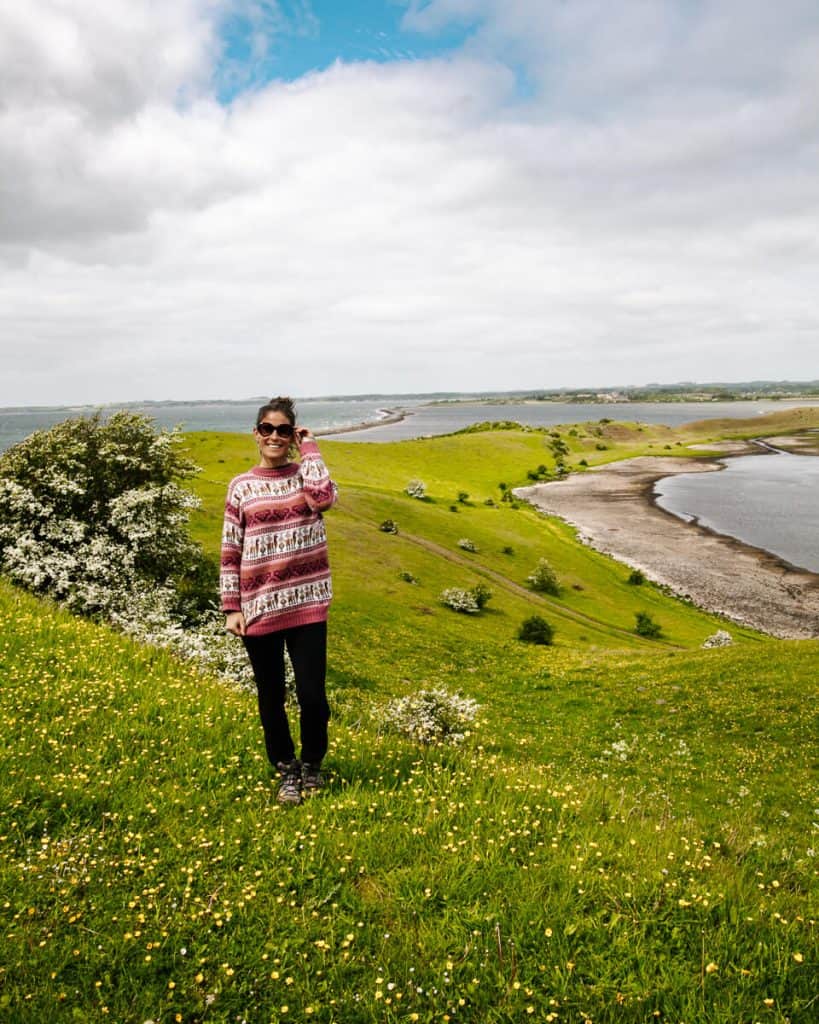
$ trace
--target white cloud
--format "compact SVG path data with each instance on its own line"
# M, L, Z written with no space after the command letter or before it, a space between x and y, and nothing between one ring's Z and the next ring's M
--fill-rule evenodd
M217 27L232 2L39 2L0 15L0 201L0 287L1 403L226 396L281 390L301 393L620 383L625 381L817 375L811 342L819 325L815 288L819 259L819 148L816 144L819 17L814 4L790 0L774 10L761 2L686 4L438 0L406 16L415 28L437 29L458 16L477 25L464 50L448 59L336 66L291 83L272 83L222 106L209 94L218 54Z

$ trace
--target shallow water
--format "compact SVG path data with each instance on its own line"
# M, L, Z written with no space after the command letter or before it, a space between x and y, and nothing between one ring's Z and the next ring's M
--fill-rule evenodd
M681 474L658 481L655 485L656 504L673 514L777 555L793 565L819 573L819 457L778 452L766 454L720 459L725 468L714 472Z

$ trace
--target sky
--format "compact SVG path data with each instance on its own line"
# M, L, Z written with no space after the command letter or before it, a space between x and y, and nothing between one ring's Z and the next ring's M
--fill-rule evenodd
M632 383L819 378L819 5L813 0L360 0L31 0L0 5L0 406L229 398L263 394L324 395L618 386Z

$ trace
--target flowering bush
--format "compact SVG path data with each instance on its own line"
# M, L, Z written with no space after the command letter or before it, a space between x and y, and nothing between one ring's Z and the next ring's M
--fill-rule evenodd
M106 617L130 607L136 595L155 587L173 586L187 575L197 575L205 559L198 547L190 540L186 528L188 514L198 501L177 482L195 473L196 467L180 453L181 438L177 430L157 432L146 417L119 411L104 421L100 415L67 420L46 431L36 432L0 456L0 567L13 581L33 591L49 595L78 612Z
M469 552L477 552L477 547L473 541L468 538L460 538L457 543L460 548Z
M383 532L393 534L398 534L398 527L396 522L391 519L383 520L378 528Z
M480 611L480 607L473 592L458 588L447 588L440 594L440 599L443 604L455 611L467 614L476 614Z
M469 730L475 721L480 705L473 699L451 693L442 687L431 690L423 690L411 695L390 701L380 714L380 725L383 730L402 735L422 744L445 743L458 744L469 735Z
M718 630L716 633L708 637L701 645L703 649L708 649L725 647L733 644L733 639L730 633L724 630Z
M406 570L401 570L398 575L401 580L408 583L413 584L418 584L418 579L410 571Z
M533 590L555 596L559 595L560 589L558 581L555 573L546 559L541 558L538 562L536 567L528 577L526 581Z
M66 421L46 431L39 431L0 456L0 568L15 582L35 592L46 594L77 613L96 615L134 638L172 651L233 684L253 689L253 676L242 644L225 632L223 616L212 607L216 592L215 568L187 536L187 516L198 501L177 483L197 470L181 453L179 431L156 431L148 418L120 411L104 421L100 415ZM287 660L288 680L292 683L292 668Z
M157 588L134 596L126 614L115 611L110 619L112 625L141 642L167 649L185 661L192 661L224 681L255 692L255 684L251 667L243 646L236 638L225 631L224 614L213 609L202 614L196 622L184 624L174 612L175 593L167 588ZM288 678L292 678L292 669L287 659Z
M405 489L405 493L411 497L418 499L424 499L426 496L426 486L424 482L418 479L414 479L409 481Z

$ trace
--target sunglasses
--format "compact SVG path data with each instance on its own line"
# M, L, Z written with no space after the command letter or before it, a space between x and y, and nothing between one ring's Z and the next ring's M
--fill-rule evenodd
M257 432L264 437L270 437L274 432L283 438L292 438L294 434L294 428L290 423L276 424L272 424L268 422L261 422L256 425Z

